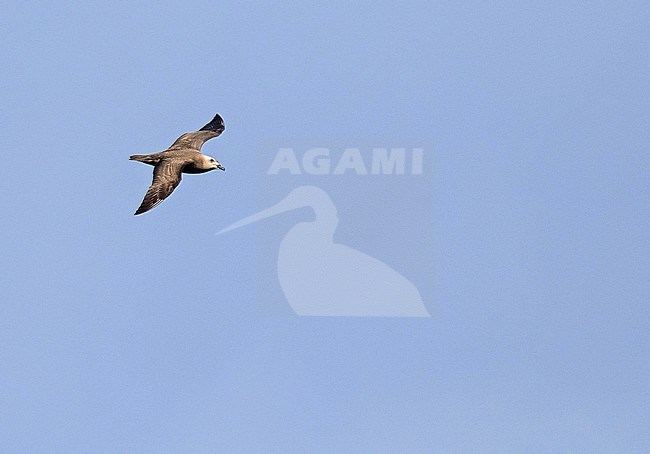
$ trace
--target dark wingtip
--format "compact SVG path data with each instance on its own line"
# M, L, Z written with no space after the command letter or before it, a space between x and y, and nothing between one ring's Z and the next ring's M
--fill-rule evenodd
M213 119L207 124L199 130L204 130L218 132L223 132L225 129L225 125L223 120L221 116L217 113Z

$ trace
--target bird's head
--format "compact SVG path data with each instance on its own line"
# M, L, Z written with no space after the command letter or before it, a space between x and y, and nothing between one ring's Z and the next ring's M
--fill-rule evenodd
M209 156L205 156L203 165L206 170L213 170L217 169L220 170L225 171L225 167L220 164L216 159Z

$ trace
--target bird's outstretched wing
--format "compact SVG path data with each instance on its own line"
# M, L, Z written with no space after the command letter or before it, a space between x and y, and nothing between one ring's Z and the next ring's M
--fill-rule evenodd
M212 120L198 131L182 134L169 148L169 150L190 149L200 151L201 147L206 141L219 136L225 129L224 121L220 115L216 114Z
M183 167L187 164L184 160L174 159L166 159L159 162L155 167L153 173L153 180L140 206L134 214L137 215L147 212L158 205L169 196L180 183Z

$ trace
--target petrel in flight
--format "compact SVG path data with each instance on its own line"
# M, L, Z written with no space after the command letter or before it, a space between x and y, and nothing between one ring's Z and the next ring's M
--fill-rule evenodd
M182 173L195 174L208 172L215 169L225 171L224 167L215 159L200 152L202 145L208 140L219 136L226 129L221 115L217 114L212 120L198 131L186 133L180 136L167 150L147 155L131 155L130 159L154 166L153 180L140 206L134 214L138 215L147 212L158 205L170 195L181 182Z

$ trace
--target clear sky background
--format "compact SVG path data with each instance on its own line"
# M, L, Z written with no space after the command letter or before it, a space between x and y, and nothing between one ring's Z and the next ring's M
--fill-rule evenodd
M0 233L0 452L97 453L136 452L649 452L650 310L650 134L650 8L647 2L410 2L402 6L373 2L281 3L153 2L6 2L0 8L0 123ZM259 314L266 301L255 289L256 251L249 232L217 237L215 231L258 210L258 175L251 163L267 141L285 138L365 139L397 137L407 145L434 147L433 174L423 176L432 187L430 238L436 251L426 264L420 256L403 265L428 271L432 290L423 295L432 319L316 318ZM151 180L150 168L128 161L128 155L163 150L181 133L204 125L218 111L224 116L228 130L203 148L227 166L227 173L188 177L166 203L140 218L132 215Z

